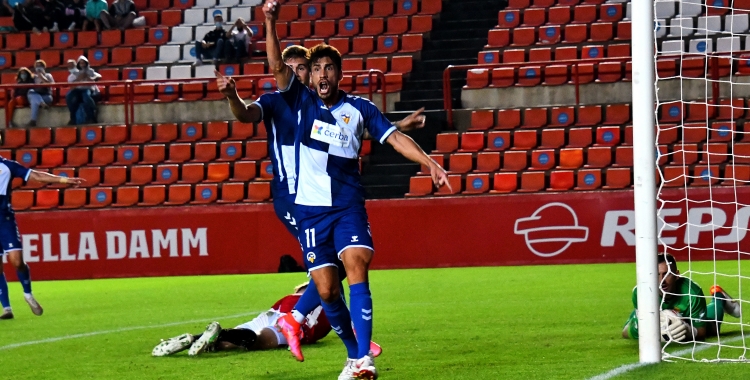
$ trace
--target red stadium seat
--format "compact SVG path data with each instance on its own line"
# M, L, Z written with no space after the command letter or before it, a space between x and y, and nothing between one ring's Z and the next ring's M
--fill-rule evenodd
M435 15L441 12L442 8L442 1L428 0L424 0L420 2L421 5L419 14L428 15Z
M50 33L43 32L41 33L29 33L29 41L28 48L32 50L42 50L50 47L51 43L51 37ZM14 36L15 39L19 37Z
M177 184L175 185L170 185L168 190L168 194L167 201L163 203L166 205L182 205L186 204L191 201L192 191L192 186L188 184Z
M544 67L544 84L549 86L567 84L569 81L568 65L550 65Z
M190 163L182 165L181 172L180 181L177 183L195 183L202 182L205 178L205 167L203 163Z
M398 49L398 36L379 36L377 42L377 51L375 51L375 54L388 54L396 52ZM355 38L355 51L357 48L357 39L368 38L366 37Z
M170 165L161 165L157 166L156 170L156 174L155 181L152 183L159 184L170 184L178 181L179 177L179 170L178 165L172 164Z
M207 127L206 136L202 139L205 141L219 141L227 138L228 132L228 122L224 121L213 121L207 123Z
M578 5L573 8L573 23L577 23L590 24L597 20L597 5Z
M314 26L314 32L313 37L327 38L332 36L336 34L336 21L327 19L325 20L316 20Z
M264 141L249 141L245 143L245 155L244 160L252 160L254 161L263 159L268 157L267 143Z
M115 197L117 201L111 206L116 207L129 207L134 205L139 202L140 195L138 187L119 187L116 191Z
M508 149L510 145L511 136L509 131L492 131L488 133L487 146L486 150L491 151L502 151Z
M44 210L56 208L59 206L60 196L58 189L40 189L35 192L35 206L30 208L33 210Z
M383 18L367 18L363 20L362 29L362 35L370 36L374 36L383 34L385 27L385 22Z
M597 168L603 168L609 166L612 162L612 148L605 146L599 146L597 147L591 147L587 149L587 156L586 167Z
M90 190L88 203L83 207L87 208L98 208L110 206L112 202L112 188L106 187L97 187Z
M726 186L744 186L750 183L750 166L744 165L740 165L728 164L724 170L724 179L719 185Z
M182 11L178 10L174 10L168 9L169 10L164 10L160 12L161 16L160 24L161 26L174 27L180 25L182 22ZM126 31L126 42L128 38L127 31Z
M73 167L77 167L82 166L88 164L89 160L89 147L72 147L66 149L66 161L65 166Z
M257 176L257 166L255 161L240 161L234 163L232 169L232 176L229 181L238 182L246 182L253 179Z
M37 166L39 153L37 149L17 149L15 152L15 160L24 166L28 168L32 168Z
M339 2L331 2L325 4L324 18L337 20L346 17L346 4Z
M129 145L122 145L117 147L117 159L116 163L122 165L131 165L136 163L140 161L140 154L138 146Z
M467 84L463 87L469 89L475 89L484 88L488 86L490 78L489 71L488 69L471 69L467 71Z
M184 83L181 87L181 95L180 100L187 101L194 101L203 99L204 95L204 83Z
M451 154L449 158L449 164L447 169L451 173L459 173L461 174L469 172L473 169L472 154L470 153L458 153L454 154Z
M570 190L574 187L574 183L575 177L573 171L565 170L558 170L550 172L550 182L549 191L566 191Z
M208 162L212 161L216 159L217 150L217 146L216 142L200 142L195 144L194 158L190 161L195 162Z
M499 12L498 17L498 27L504 29L511 29L516 27L520 25L521 18L519 10L505 10Z
M18 148L23 146L27 144L27 129L6 129L3 138L3 147L8 148Z
M448 153L456 151L458 148L458 133L442 133L437 135L436 140L436 149L432 152L437 153Z
M208 164L207 173L205 182L223 182L229 180L230 168L229 163L221 163L216 162Z
M153 174L154 170L153 166L149 165L138 165L130 168L129 173L129 180L126 185L143 185L151 183L153 180Z
M618 166L631 167L633 166L633 146L620 146L616 147L615 154L615 162L614 166Z
M260 161L259 176L258 180L271 180L273 177L273 166L270 160L265 160L261 162Z
M521 175L521 186L518 192L537 192L542 190L546 188L545 179L545 172L522 172Z
M630 186L631 182L630 177L630 168L610 168L605 171L604 175L606 179L606 185L603 187L606 189L623 189Z
M32 51L17 51L15 53L14 68L28 67L33 66L37 56L36 52Z
M411 26L408 32L417 34L422 33L427 33L433 30L433 17L430 15L416 15L411 18Z
M523 128L539 128L547 125L547 108L528 108L524 110L524 117L523 124L520 126ZM558 125L564 125L562 124L555 124ZM565 121L567 122L567 118Z
M205 204L212 203L216 201L218 196L218 184L200 184L195 186L194 194L192 204Z
M75 44L74 37L74 33L70 32L58 32L53 34L53 47L59 49L67 49L73 47ZM23 43L23 47L16 47L8 46L11 41L10 39L6 40L6 49L16 49L25 47L25 41L23 38L18 41Z
M242 155L242 146L241 142L237 141L229 141L225 142L222 142L219 149L220 151L220 156L216 161L234 161L239 159Z
M40 59L44 61L47 65L47 69L57 67L61 65L61 54L59 50L44 50L40 52Z
M586 169L577 171L577 178L575 190L592 190L597 189L601 187L601 170L597 169Z
M594 23L590 25L590 36L589 40L595 42L606 42L612 40L614 35L612 23L606 22L608 23Z
M513 150L526 150L534 148L537 146L537 132L534 130L516 130L513 135Z
M98 167L83 167L78 169L78 173L77 176L85 180L81 186L84 187L91 187L99 185L101 181L101 169Z
M369 54L373 52L373 41L372 37L354 37L352 45L352 51L348 54L357 55L364 55ZM388 53L386 52L380 52L380 51L376 53Z
M547 148L556 149L561 147L565 145L565 139L566 133L565 129L543 129L541 135L541 143L540 148Z
M554 150L534 150L531 154L531 170L547 170L552 168L557 165Z
M544 48L529 49L529 62L537 62L552 61L552 50L546 47Z
M202 123L191 122L193 123L182 123L180 126L180 138L176 141L181 142L192 142L200 140L203 138L203 127Z
M603 123L605 125L622 125L630 121L630 104L614 104L612 105L607 105L605 112L605 119Z
M493 176L493 189L489 192L494 193L507 193L512 192L517 190L518 186L518 178L516 172L512 172L508 173L495 173Z
M606 22L616 22L622 20L623 16L623 4L619 3L610 3L601 5L600 10L600 15L599 20Z
M732 141L736 132L736 123L733 121L714 121L711 125L710 135L709 140L711 142L725 142Z
M271 197L270 184L269 182L252 182L248 184L247 197L243 202L262 202L267 200Z
M301 39L309 37L312 33L312 25L310 21L296 21L291 23L290 28L289 38L297 39Z
M433 185L431 177L425 176L416 176L410 178L410 182L409 191L406 195L408 197L417 197L431 195L433 191Z
M500 152L479 152L477 155L477 160L475 172L493 172L499 170L500 166Z
M52 168L57 167L62 165L64 161L64 152L63 148L46 148L41 150L41 162L38 168Z
M386 20L386 29L385 34L395 35L399 35L404 34L409 30L409 17L395 16L396 17L391 17ZM414 18L412 18L412 24L414 24ZM431 22L431 16L430 19Z
M398 50L401 52L418 52L422 50L423 44L423 38L422 34L406 34L401 37L401 48Z
M232 121L231 133L228 140L244 140L249 138L253 136L254 127L252 123L244 123L237 121Z
M488 43L485 48L500 48L508 46L510 43L510 34L508 29L494 29L489 31L488 38Z
M88 146L95 145L101 143L102 139L102 126L88 126L80 129L81 138L78 144L75 145L82 146Z
M92 148L92 156L90 165L95 166L105 166L110 164L114 162L115 156L114 147L110 146L96 146Z
M441 196L453 195L461 193L462 189L462 175L448 175L448 182L451 187L450 189L447 185L439 188L433 195L443 195Z
M104 127L104 136L103 140L100 144L107 145L117 145L123 143L127 139L128 129L125 125L112 125Z
M522 13L523 17L522 26L538 27L545 23L546 16L547 10L540 8L531 8L526 10Z
M503 63L522 63L526 61L526 54L525 50L521 49L510 49L503 52Z
M505 130L508 129L515 129L521 125L521 109L505 109L503 110L498 110L497 121L496 128Z
M466 178L463 194L479 194L486 193L489 189L489 174L469 174Z
M572 44L575 43L579 43L583 42L587 40L588 32L586 25L578 24L569 24L564 26L564 35L563 42Z
M187 161L191 159L191 145L188 143L176 143L170 145L169 150L169 159L164 162L171 163L182 163Z
M584 159L583 150L580 148L570 148L566 149L561 149L559 152L559 161L558 168L565 169L577 169L582 167L584 163Z
M303 20L316 20L322 17L323 12L321 3L315 3L311 4L307 4L302 4L301 9L301 17L299 17Z
M353 18L364 18L370 16L371 12L370 11L370 1L355 1L357 0L349 2L349 8L348 17Z
M144 44L146 40L146 29L135 28L133 29L129 29L125 30L124 35L124 39L123 46L140 46ZM170 26L175 26L174 24Z
M142 202L138 203L138 206L156 206L164 203L166 195L166 190L165 186L161 185L151 185L143 187L143 197Z
M538 86L541 82L541 73L542 69L541 66L529 66L519 68L518 75L518 79L517 86L530 86L528 87Z
M242 201L245 197L244 183L225 183L221 185L221 199L218 200L217 203L234 203Z
M471 112L471 125L470 130L486 130L490 129L495 126L494 117L494 110L476 110Z
M571 15L571 11L570 7L562 7L558 6L556 7L552 7L548 9L548 17L547 24L554 25L567 25L570 21Z
M529 46L535 44L537 40L536 31L536 27L520 27L514 29L512 35L512 42L511 46Z
M157 50L155 46L138 46L135 50L135 59L134 64L151 64L155 62L157 58Z
M686 186L689 182L688 173L688 168L683 166L667 166L662 169L663 187L682 187Z
M509 87L514 85L516 81L515 76L515 69L511 67L507 67L503 68L496 68L492 69L491 75L492 79L490 87Z
M104 178L102 184L106 186L118 186L122 185L126 182L127 178L127 168L124 166L108 166L104 168Z
M51 128L45 127L35 127L29 129L29 140L25 147L43 147L51 144L52 134ZM9 128L6 132L6 138L8 137L7 133L13 131L17 131ZM25 135L25 131L26 130L20 130L23 131Z
M143 157L140 163L147 164L156 164L161 162L165 160L165 146L162 144L150 144L144 146L143 151Z
M169 29L165 27L156 27L154 28L149 28L148 43L150 45L161 45L167 43L169 40Z

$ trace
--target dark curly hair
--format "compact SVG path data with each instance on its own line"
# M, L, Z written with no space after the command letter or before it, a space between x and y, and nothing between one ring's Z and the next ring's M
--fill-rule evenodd
M322 58L327 57L331 59L338 70L341 71L342 63L342 58L341 54L335 47L325 44L319 44L309 49L310 63L314 65L316 62Z

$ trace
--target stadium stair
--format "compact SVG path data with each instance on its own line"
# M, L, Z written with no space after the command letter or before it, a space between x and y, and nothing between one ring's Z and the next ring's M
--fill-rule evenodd
M506 1L480 0L471 1L447 2L443 4L443 10L424 44L421 54L421 61L415 62L411 75L404 83L400 101L396 103L396 111L414 110L423 107L430 109L443 109L442 88L442 80L443 70L449 65L476 64L478 52L482 50L487 42L488 30L497 24L497 12L505 7ZM460 106L460 88L465 84L466 76L458 73L453 77L454 85L454 104Z

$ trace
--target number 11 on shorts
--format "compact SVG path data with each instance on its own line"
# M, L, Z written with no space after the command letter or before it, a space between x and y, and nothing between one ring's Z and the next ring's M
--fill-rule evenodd
M315 235L315 228L311 228L313 229L305 229L307 247L309 248L314 247L316 246Z

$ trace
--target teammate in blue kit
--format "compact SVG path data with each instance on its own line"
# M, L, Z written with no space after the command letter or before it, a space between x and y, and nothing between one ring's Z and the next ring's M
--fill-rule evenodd
M31 281L29 267L23 259L20 236L11 203L12 182L14 178L22 178L25 182L30 180L45 183L71 184L76 186L84 181L79 178L68 178L26 168L14 161L0 157L0 245L3 249L2 254L7 254L11 264L15 267L18 278L23 288L25 299L34 314L38 316L42 315L43 309L32 294ZM0 263L0 304L3 309L0 319L13 319L14 315L10 305L7 282Z
M388 142L402 155L429 168L434 182L438 187L448 184L446 172L408 137L398 131L370 101L339 91L338 84L343 76L341 69L341 55L335 48L322 44L311 48L310 55L313 91L298 80L291 69L283 63L275 26L280 7L276 1L266 0L263 10L266 17L267 50L270 69L285 100L299 120L297 165L296 214L305 263L321 297L323 307L334 330L344 342L349 357L339 379L374 379L378 376L373 359L369 353L369 344L372 334L373 309L368 280L368 269L373 253L373 245L364 204L364 191L360 183L358 156L365 129L381 143ZM337 266L339 259L344 264L350 286L351 315L341 296ZM357 332L356 338L352 329L352 321Z
M260 96L254 103L246 104L237 93L235 81L231 78L226 77L217 71L216 74L218 90L228 99L232 112L239 121L249 123L263 120L267 130L268 151L272 162L273 171L272 188L274 209L278 218L295 238L297 237L297 223L294 211L295 185L296 176L295 137L297 126L297 115L293 113L278 91ZM290 343L290 352L300 361L304 360L300 347L301 326L307 315L320 305L320 298L313 281L307 289L293 310L281 323L290 326L284 330ZM298 45L291 45L282 52L282 60L291 68L299 81L307 85L310 77L309 70L308 49ZM421 109L395 124L399 130L409 130L423 127L425 120ZM372 349L377 355L380 351L379 345L372 343ZM342 278L345 273L341 270Z

